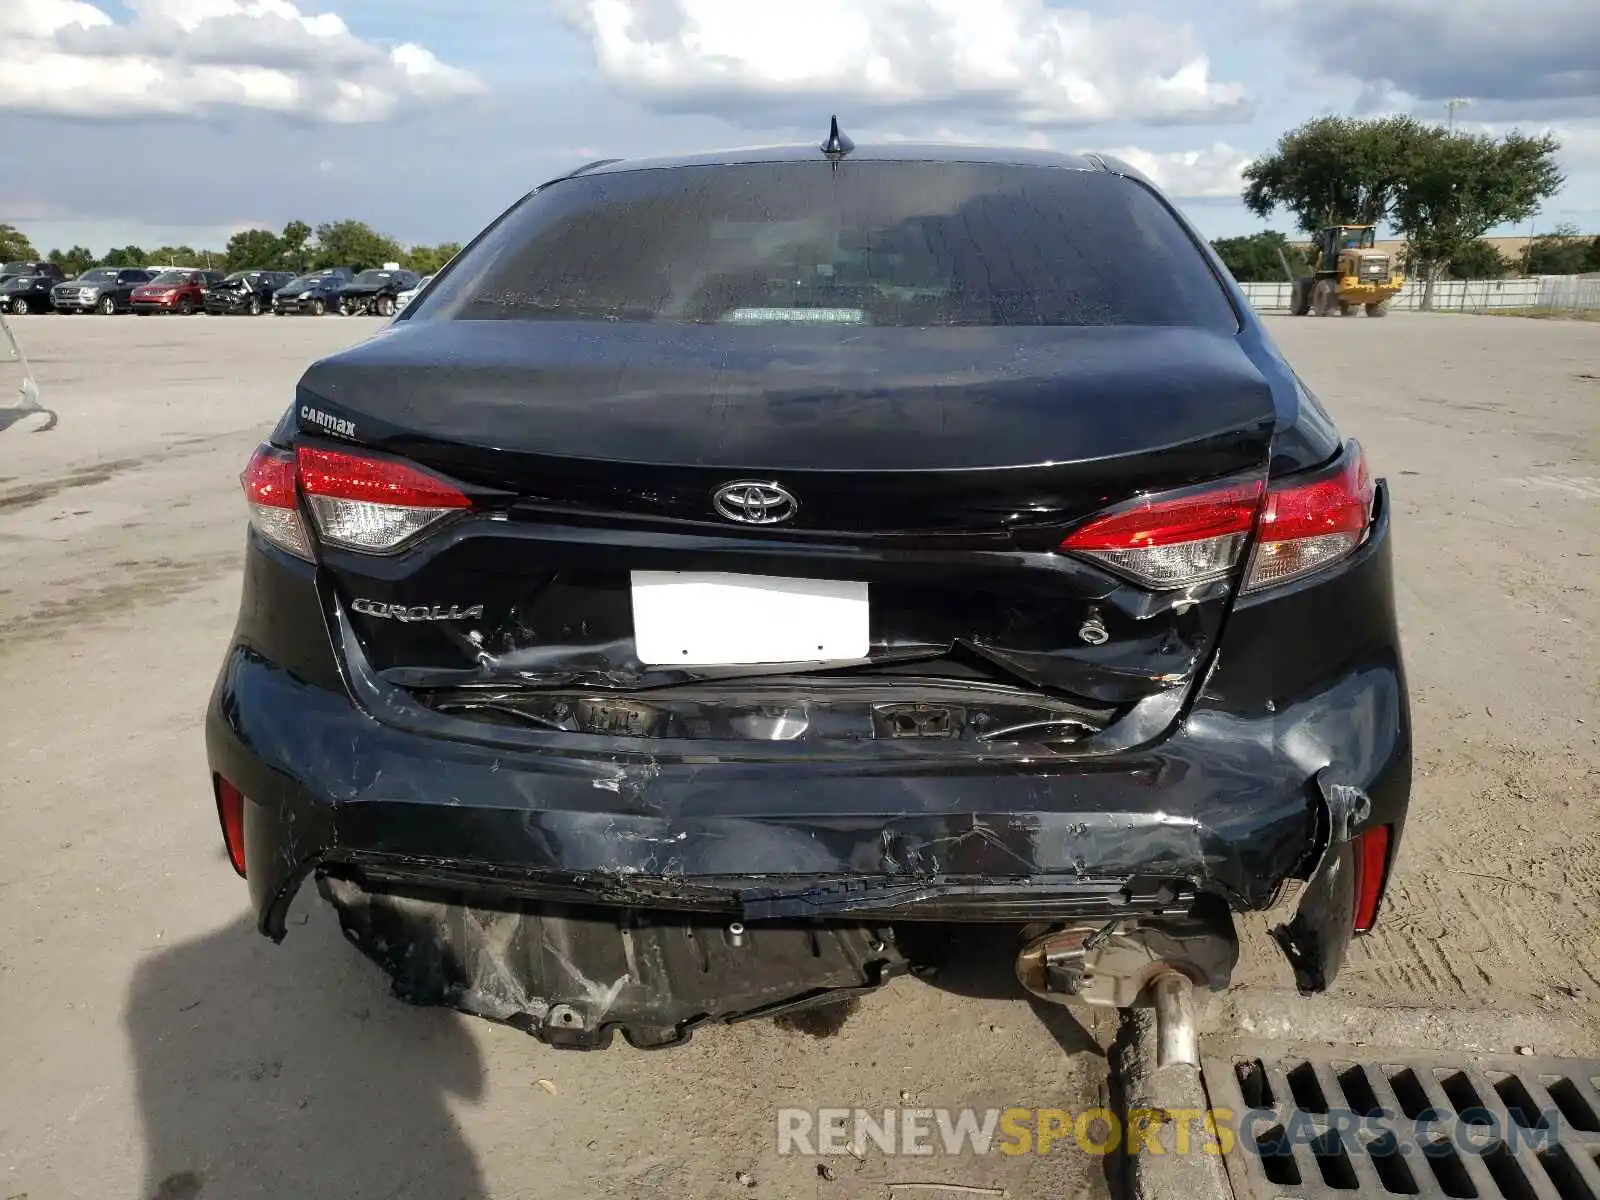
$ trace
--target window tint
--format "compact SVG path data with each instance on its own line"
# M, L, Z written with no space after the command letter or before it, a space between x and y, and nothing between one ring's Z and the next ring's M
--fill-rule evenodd
M815 162L690 167L602 174L561 181L528 198L452 268L422 304L420 319L592 319L688 323L881 325L1179 325L1234 330L1238 324L1225 293L1191 239L1155 195L1133 182L1104 172L968 163L845 162L837 168L820 158Z

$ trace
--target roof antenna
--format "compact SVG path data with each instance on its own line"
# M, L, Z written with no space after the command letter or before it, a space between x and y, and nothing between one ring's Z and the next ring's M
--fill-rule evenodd
M854 142L846 135L841 132L837 115L831 117L830 129L827 139L820 147L823 153L836 164L856 147Z

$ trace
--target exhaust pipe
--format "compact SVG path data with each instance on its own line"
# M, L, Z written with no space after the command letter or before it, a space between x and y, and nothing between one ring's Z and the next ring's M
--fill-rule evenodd
M1193 984L1187 976L1173 970L1158 975L1148 987L1149 1002L1154 1011L1157 1035L1157 1068L1178 1064L1199 1067L1197 1026Z
M1035 934L1020 951L1015 964L1019 981L1033 996L1055 1003L1117 1008L1152 1007L1166 1015L1165 1026L1173 1031L1171 1050L1175 1062L1194 1059L1195 994L1225 989L1238 960L1238 944L1230 912L1223 906L1199 905L1195 913L1183 916L1116 919L1103 926L1070 926Z

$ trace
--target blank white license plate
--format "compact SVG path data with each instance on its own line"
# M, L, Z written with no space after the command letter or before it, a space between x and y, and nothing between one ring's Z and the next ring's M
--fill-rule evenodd
M860 660L867 657L870 643L868 583L704 572L635 572L631 572L633 622L637 656L644 665L708 666Z

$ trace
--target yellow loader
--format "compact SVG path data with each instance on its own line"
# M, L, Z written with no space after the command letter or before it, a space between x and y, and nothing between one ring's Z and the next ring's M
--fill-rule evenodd
M1320 230L1316 243L1314 274L1293 279L1291 313L1296 316L1313 315L1317 316L1350 315L1360 306L1372 318L1386 315L1389 300L1400 291L1405 281L1392 257L1374 249L1374 227L1369 225L1333 225Z

